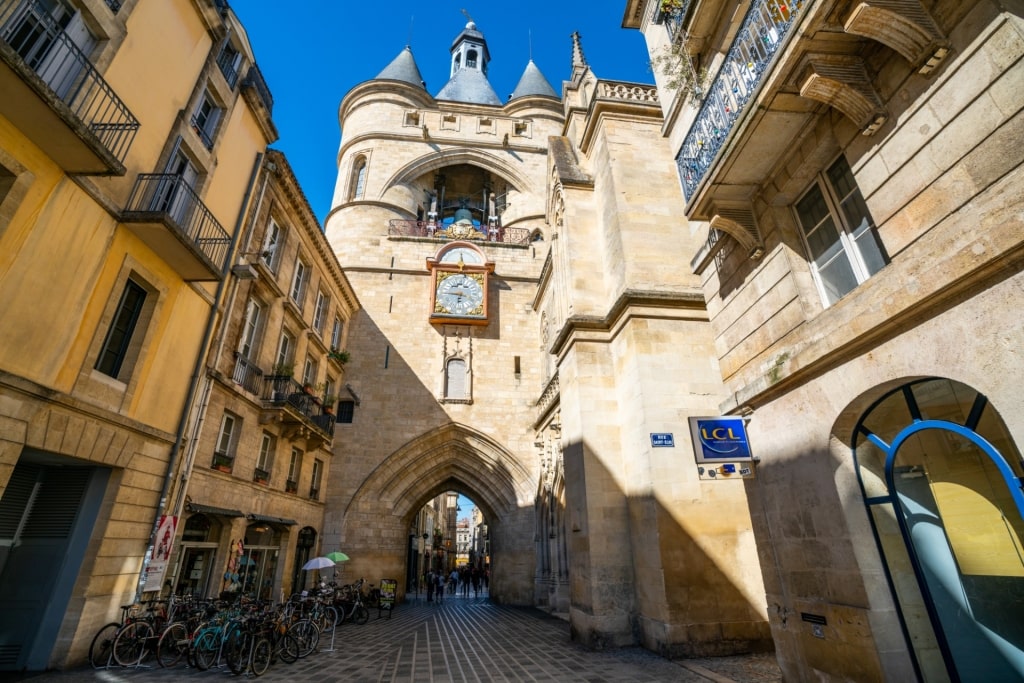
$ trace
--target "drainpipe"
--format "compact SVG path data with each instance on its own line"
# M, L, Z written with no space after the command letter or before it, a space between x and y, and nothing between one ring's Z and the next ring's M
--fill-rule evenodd
M190 407L194 400L200 381L204 375L205 361L204 352L210 345L227 279L230 271L230 266L223 275L217 286L213 304L208 317L200 350L197 356L187 394L170 454L166 474L163 482L158 505L147 546L147 550L137 585L135 600L140 600L146 570L148 567L161 517L166 510L168 494L172 483L186 429L191 412ZM234 231L229 249L229 263L233 263L238 241L247 212L246 210L265 154L261 151L257 155Z

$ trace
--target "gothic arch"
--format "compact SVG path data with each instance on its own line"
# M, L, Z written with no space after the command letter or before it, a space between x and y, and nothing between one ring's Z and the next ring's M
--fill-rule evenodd
M425 433L398 449L375 469L363 482L344 513L346 518L352 517L352 513L365 512L370 508L403 519L415 511L415 506L435 494L451 488L465 488L478 497L473 499L489 520L499 521L524 506L533 506L534 478L512 453L484 434L461 424L450 423Z
M468 164L480 167L496 175L520 192L529 194L537 192L530 179L523 175L518 168L498 156L481 150L467 149L455 149L429 153L410 162L398 169L382 186L380 197L384 196L392 186L404 184L411 184L426 173L457 164Z

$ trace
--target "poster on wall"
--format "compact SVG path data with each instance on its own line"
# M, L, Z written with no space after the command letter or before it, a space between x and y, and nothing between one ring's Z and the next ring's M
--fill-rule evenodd
M170 557L178 520L177 516L163 515L160 519L155 538L155 543L152 556L146 568L143 591L147 592L161 590L162 585Z
M378 611L378 618L380 618L382 610L387 610L389 620L395 603L397 588L397 580L391 579L381 579L380 584L380 599Z

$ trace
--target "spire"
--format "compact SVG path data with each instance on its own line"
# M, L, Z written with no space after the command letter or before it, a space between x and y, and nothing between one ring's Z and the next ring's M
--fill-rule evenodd
M425 82L422 77L414 58L410 47L406 46L387 67L378 74L375 80L397 80L406 82L418 87L426 88Z
M580 38L580 31L572 31L572 74L579 69L587 69L587 59L583 53L583 42Z
M530 59L515 89L509 99L514 100L520 97L531 95L536 95L558 97L558 95L533 61L534 60Z
M486 40L474 22L470 19L463 30L453 42L450 49L451 57L451 78L437 94L436 99L469 103L501 105L500 100L487 79L487 71L490 58Z

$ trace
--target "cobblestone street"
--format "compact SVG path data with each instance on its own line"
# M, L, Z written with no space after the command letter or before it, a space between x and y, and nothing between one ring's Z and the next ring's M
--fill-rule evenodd
M421 599L398 605L391 618L377 618L375 610L365 627L346 623L337 629L333 643L328 635L321 641L320 651L291 665L278 662L261 679L268 681L312 681L328 683L384 682L511 681L661 682L774 683L782 679L771 655L672 662L639 648L594 653L570 642L567 622L534 609L496 606L485 599L448 598L442 603L428 603ZM157 668L86 670L29 675L19 678L34 683L78 683L89 681L108 683L144 683L191 679L203 681L222 680L231 674L224 667L205 672L179 667L172 669Z

